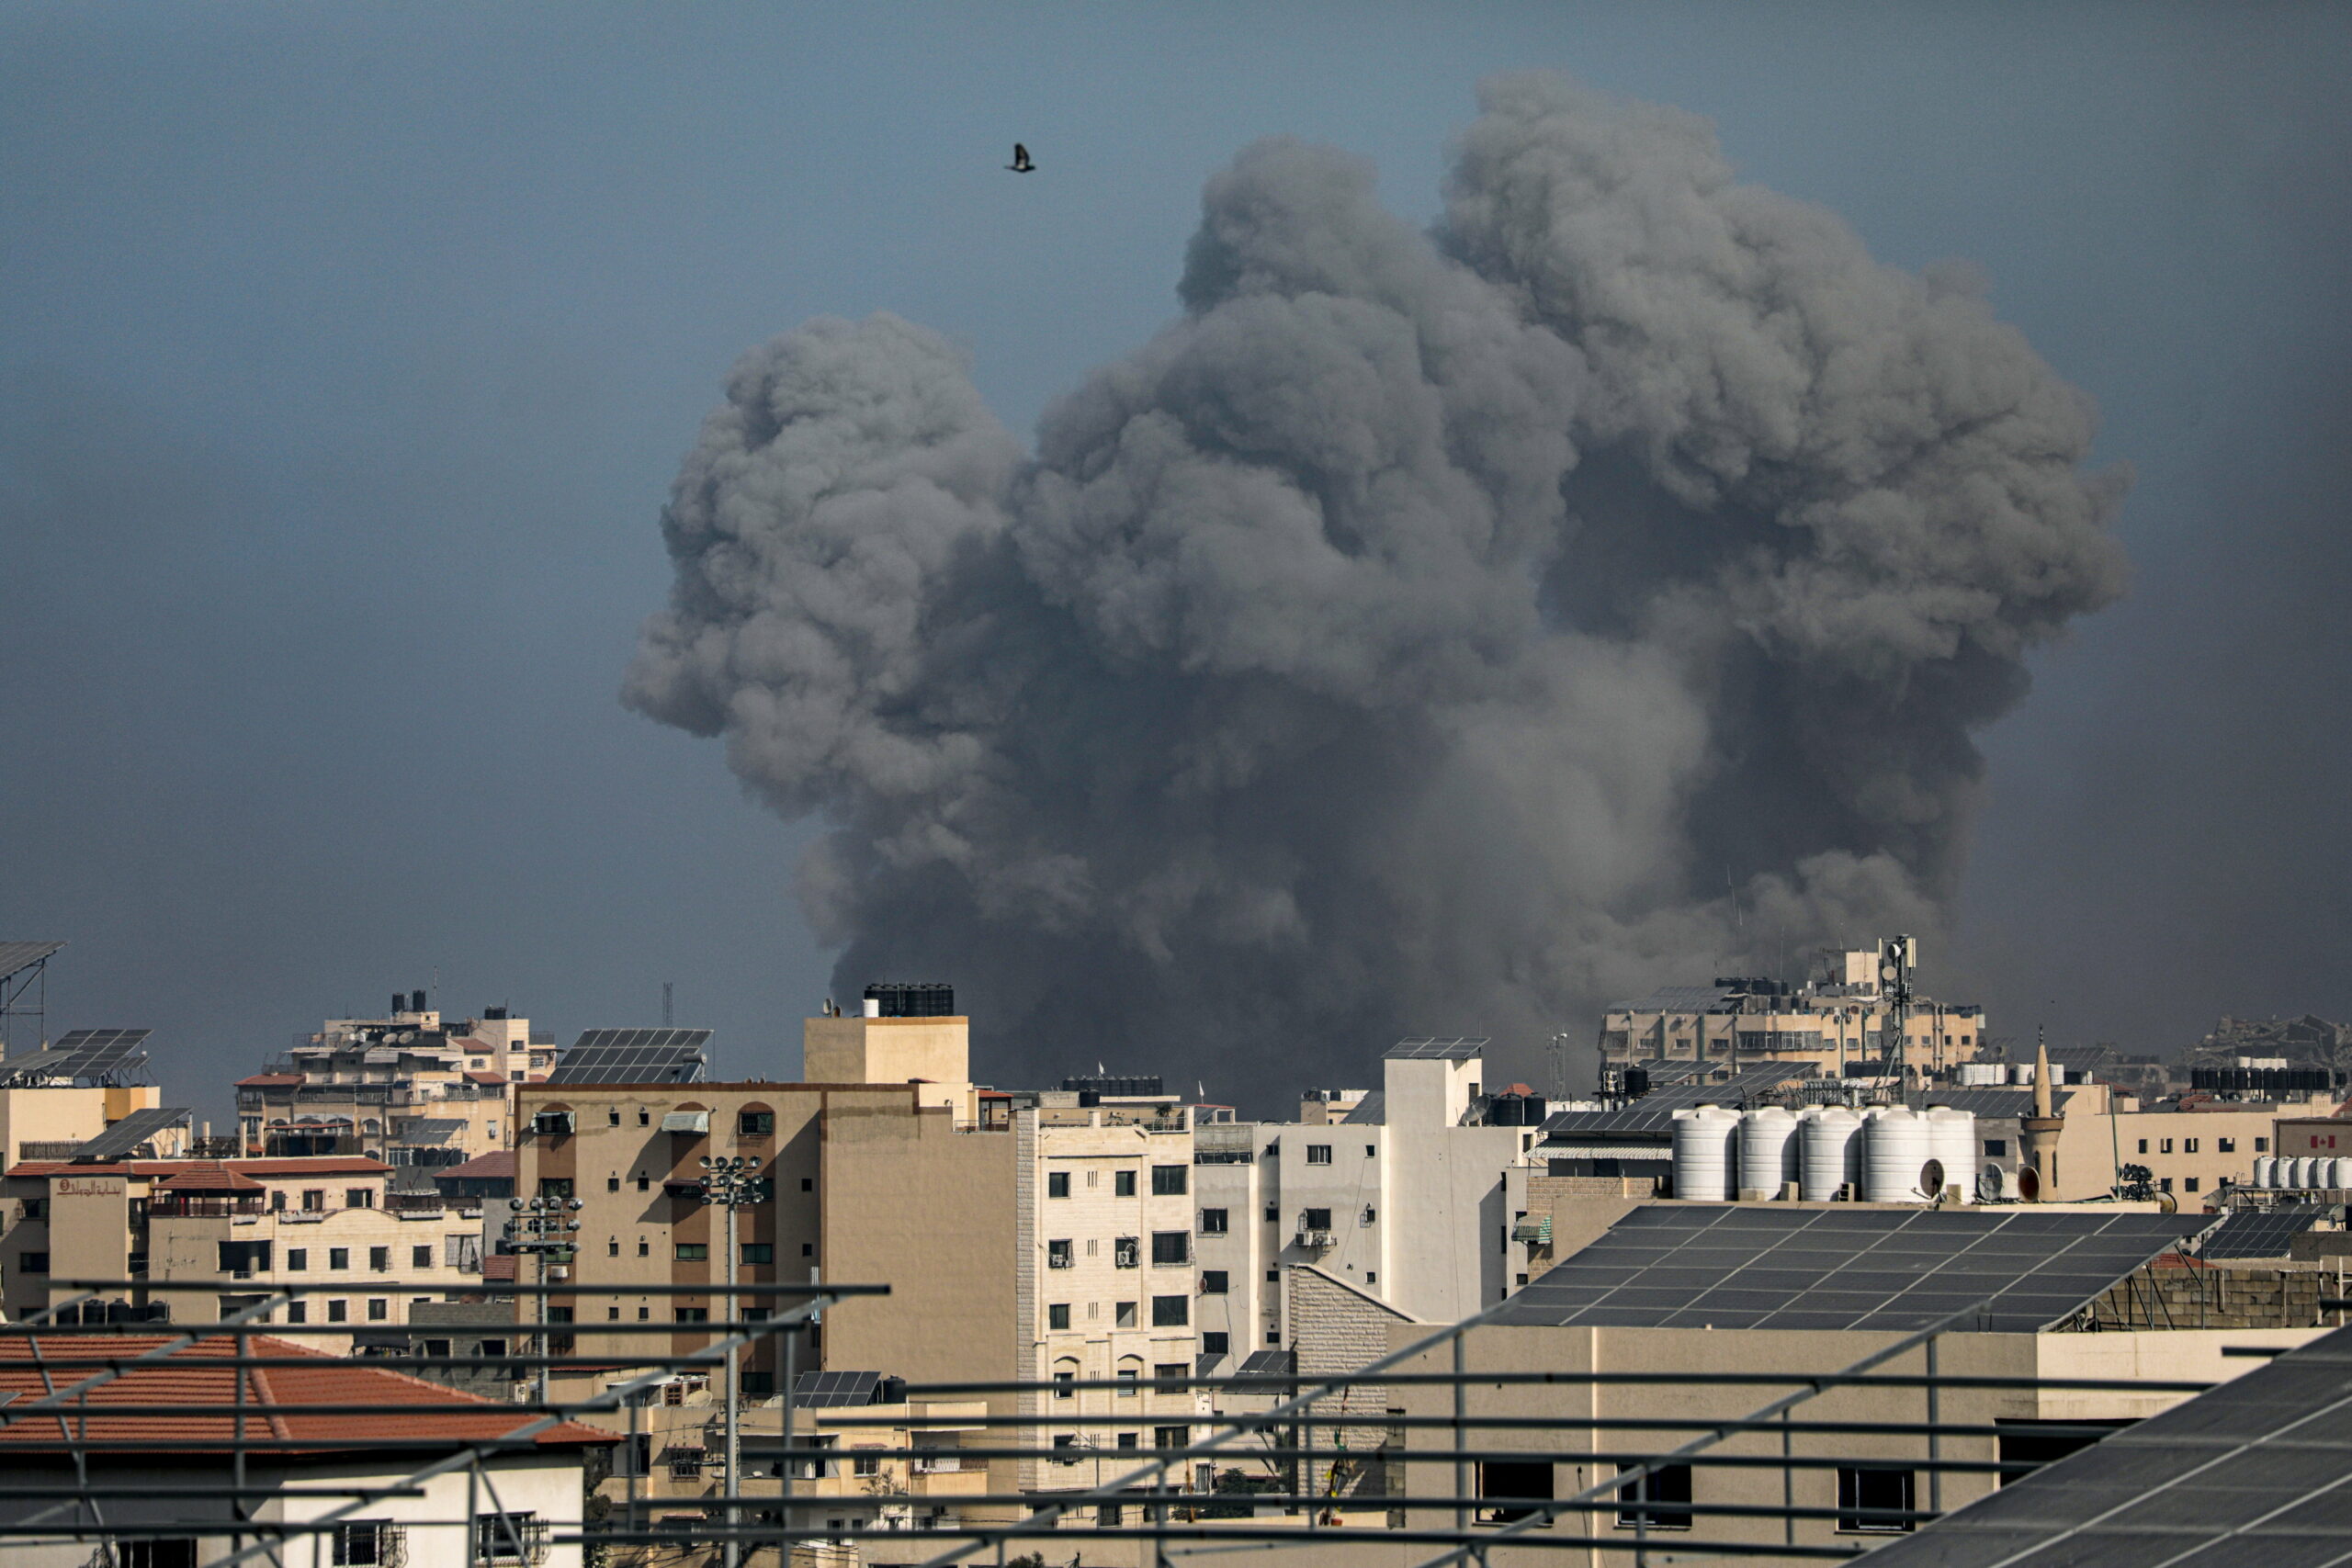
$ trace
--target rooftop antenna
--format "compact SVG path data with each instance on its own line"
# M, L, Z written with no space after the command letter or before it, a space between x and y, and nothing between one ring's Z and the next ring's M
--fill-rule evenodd
M1551 1036L1547 1052L1550 1081L1550 1099L1555 1104L1570 1100L1569 1065L1569 1035L1565 1032L1557 1032Z
M664 980L662 987L662 1022L665 1028L673 1026L673 981Z

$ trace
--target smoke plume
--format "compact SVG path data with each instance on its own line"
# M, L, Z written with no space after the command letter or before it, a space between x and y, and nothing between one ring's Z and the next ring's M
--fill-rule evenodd
M1970 734L2021 699L2026 651L2120 592L2116 478L2085 474L2094 415L1960 275L1917 276L1879 265L1833 213L1737 181L1702 119L1528 74L1494 81L1455 152L1441 221L1426 233L1383 211L1363 161L1288 140L1253 144L1207 183L1172 325L1048 410L1031 454L992 417L946 341L897 317L814 321L743 357L680 476L662 522L677 580L628 676L627 701L662 721L726 739L730 767L778 813L826 821L798 890L846 995L872 977L952 979L983 1029L982 1076L1034 1082L1100 1059L1244 1096L1369 1077L1370 1058L1399 1033L1490 1033L1500 1067L1527 1073L1555 1030L1586 1043L1599 1006L1657 982L1770 968L1782 951L1897 928L1931 933L1959 873L1983 770Z

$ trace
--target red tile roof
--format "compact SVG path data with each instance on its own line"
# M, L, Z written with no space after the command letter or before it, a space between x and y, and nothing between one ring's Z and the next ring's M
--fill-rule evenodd
M157 1184L157 1190L164 1191L245 1191L259 1192L265 1190L264 1184L232 1170L217 1169L202 1171L192 1171L171 1177Z
M479 1071L469 1070L463 1075L466 1078L478 1084L485 1084L506 1085L509 1081L505 1075L496 1072L484 1070Z
M435 1169L434 1174L435 1180L455 1179L491 1179L516 1178L518 1168L517 1155L512 1150L499 1150L477 1156L456 1166Z
M235 1087L258 1087L262 1088L299 1086L307 1080L300 1074L274 1074L265 1073L236 1080Z
M244 1369L244 1419L248 1435L316 1445L278 1452L342 1453L368 1450L379 1438L446 1439L454 1447L514 1432L537 1418L483 1398L390 1371L324 1355L267 1336L248 1341L255 1358L300 1358L316 1365ZM102 1451L107 1442L178 1443L179 1449L141 1450L144 1456L224 1451L231 1445L238 1417L233 1341L209 1337L149 1365L134 1368L75 1398L70 1415L22 1414L0 1428L0 1452L85 1446ZM0 1393L21 1401L48 1392L35 1353L49 1361L135 1357L170 1342L164 1337L60 1334L0 1340ZM535 1436L537 1448L573 1449L611 1444L618 1438L579 1423L561 1423ZM335 1404L414 1407L415 1414L281 1414L276 1407ZM107 1416L107 1405L176 1407L174 1414ZM55 1386L69 1386L93 1374L87 1368L51 1371Z

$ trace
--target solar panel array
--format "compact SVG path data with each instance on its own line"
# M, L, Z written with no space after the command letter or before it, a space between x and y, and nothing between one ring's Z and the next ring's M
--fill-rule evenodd
M1955 1089L1938 1089L1918 1101L1922 1106L1938 1106L1970 1111L1982 1120L2014 1120L2031 1115L2033 1091L2030 1088L1966 1087ZM2076 1091L2053 1088L2053 1107L2062 1113L2066 1103Z
M1440 1040L1433 1038L1400 1041L1384 1053L1384 1060L1466 1059L1482 1055L1489 1041L1485 1037Z
M571 1047L560 1056L547 1081L551 1085L583 1084L684 1083L702 1081L708 1063L702 1048L714 1032L707 1029L648 1028L584 1031Z
M804 1408L866 1405L874 1403L883 1374L876 1371L831 1371L802 1373L795 1382L794 1404Z
M1769 1092L1783 1082L1813 1076L1809 1063L1774 1063L1745 1068L1723 1082L1685 1081L1656 1089L1622 1109L1597 1111L1566 1111L1554 1113L1541 1125L1547 1138L1562 1139L1603 1133L1671 1133L1674 1111L1704 1104L1741 1107L1753 1096Z
M2157 1563L2206 1568L2260 1562L2271 1568L2304 1568L2352 1559L2352 1330L2343 1328L2045 1467L1869 1555L1872 1568L2140 1568Z
M190 1108L158 1108L139 1109L112 1124L96 1138L86 1141L74 1150L73 1157L77 1160L117 1158L130 1154L165 1130L187 1125L191 1114Z
M1971 1325L1996 1332L2034 1332L2067 1317L2184 1236L2212 1224L2211 1216L2009 1210L1823 1208L1754 1204L1643 1206L1522 1291L1496 1321L1527 1325L1908 1331L1980 1302L1988 1303Z
M1728 987L1668 987L1659 988L1645 998L1612 1008L1611 1011L1651 1012L1705 1012L1736 993Z
M65 943L59 942L32 942L12 941L0 942L0 978L10 976L61 950Z
M0 1061L0 1080L28 1080L41 1078L89 1078L122 1071L146 1059L141 1047L153 1032L144 1028L71 1031L51 1048Z
M1366 1092L1363 1098L1342 1120L1344 1124L1366 1125L1385 1125L1385 1090L1374 1089Z
M2211 1259L2228 1258L2284 1258L2290 1253L2293 1237L2313 1228L2323 1211L2313 1204L2292 1204L2268 1210L2247 1210L2230 1214L2219 1228L2207 1236L2198 1250L2199 1257Z

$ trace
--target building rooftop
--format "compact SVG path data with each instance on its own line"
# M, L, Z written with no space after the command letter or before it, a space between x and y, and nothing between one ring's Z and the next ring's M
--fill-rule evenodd
M1751 1098L1777 1089L1781 1084L1813 1077L1813 1067L1808 1063L1773 1062L1745 1067L1723 1082L1687 1080L1660 1087L1623 1107L1606 1110L1556 1111L1547 1116L1541 1128L1548 1140L1566 1140L1590 1134L1646 1133L1664 1135L1671 1132L1674 1111L1708 1104L1742 1109Z
M2138 1568L2154 1563L2211 1565L2265 1563L2282 1568L2345 1562L2352 1537L2352 1328L2340 1328L2261 1367L2018 1480L1869 1556L1873 1568Z
M457 1165L436 1169L433 1172L436 1179L514 1179L518 1172L518 1157L514 1150L499 1150L480 1156Z
M235 1369L233 1341L225 1337L204 1339L149 1364L124 1367L119 1375L75 1396L71 1423L22 1416L0 1429L0 1451L103 1450L109 1443L138 1443L140 1459L151 1462L164 1453L226 1452L241 1420L248 1433L314 1446L282 1452L330 1453L368 1450L383 1438L447 1439L451 1448L503 1436L539 1419L536 1415L413 1377L318 1353L282 1339L258 1336L248 1341L254 1357L303 1359L315 1365ZM169 1336L81 1336L61 1333L0 1340L0 1395L11 1401L39 1398L52 1387L70 1386L100 1369L95 1366L58 1368L57 1362L116 1360L161 1349L173 1342ZM530 1439L542 1449L576 1449L617 1443L618 1436L566 1421ZM308 1414L278 1408L338 1404L414 1408L415 1413ZM107 1415L108 1406L174 1407L172 1414Z
M228 1169L249 1177L358 1176L387 1174L392 1168L387 1163L356 1155L219 1160L167 1160L143 1159L107 1162L100 1166L66 1160L23 1161L6 1171L8 1178L35 1178L57 1175L125 1174L152 1178L167 1178L182 1174Z
M2043 1210L2033 1207L1889 1209L1761 1203L1645 1205L1525 1288L1496 1318L1498 1323L1522 1325L1908 1331L1981 1302L1982 1314L1962 1326L1987 1332L2034 1333L2058 1325L2151 1259L2216 1223L2214 1216Z

